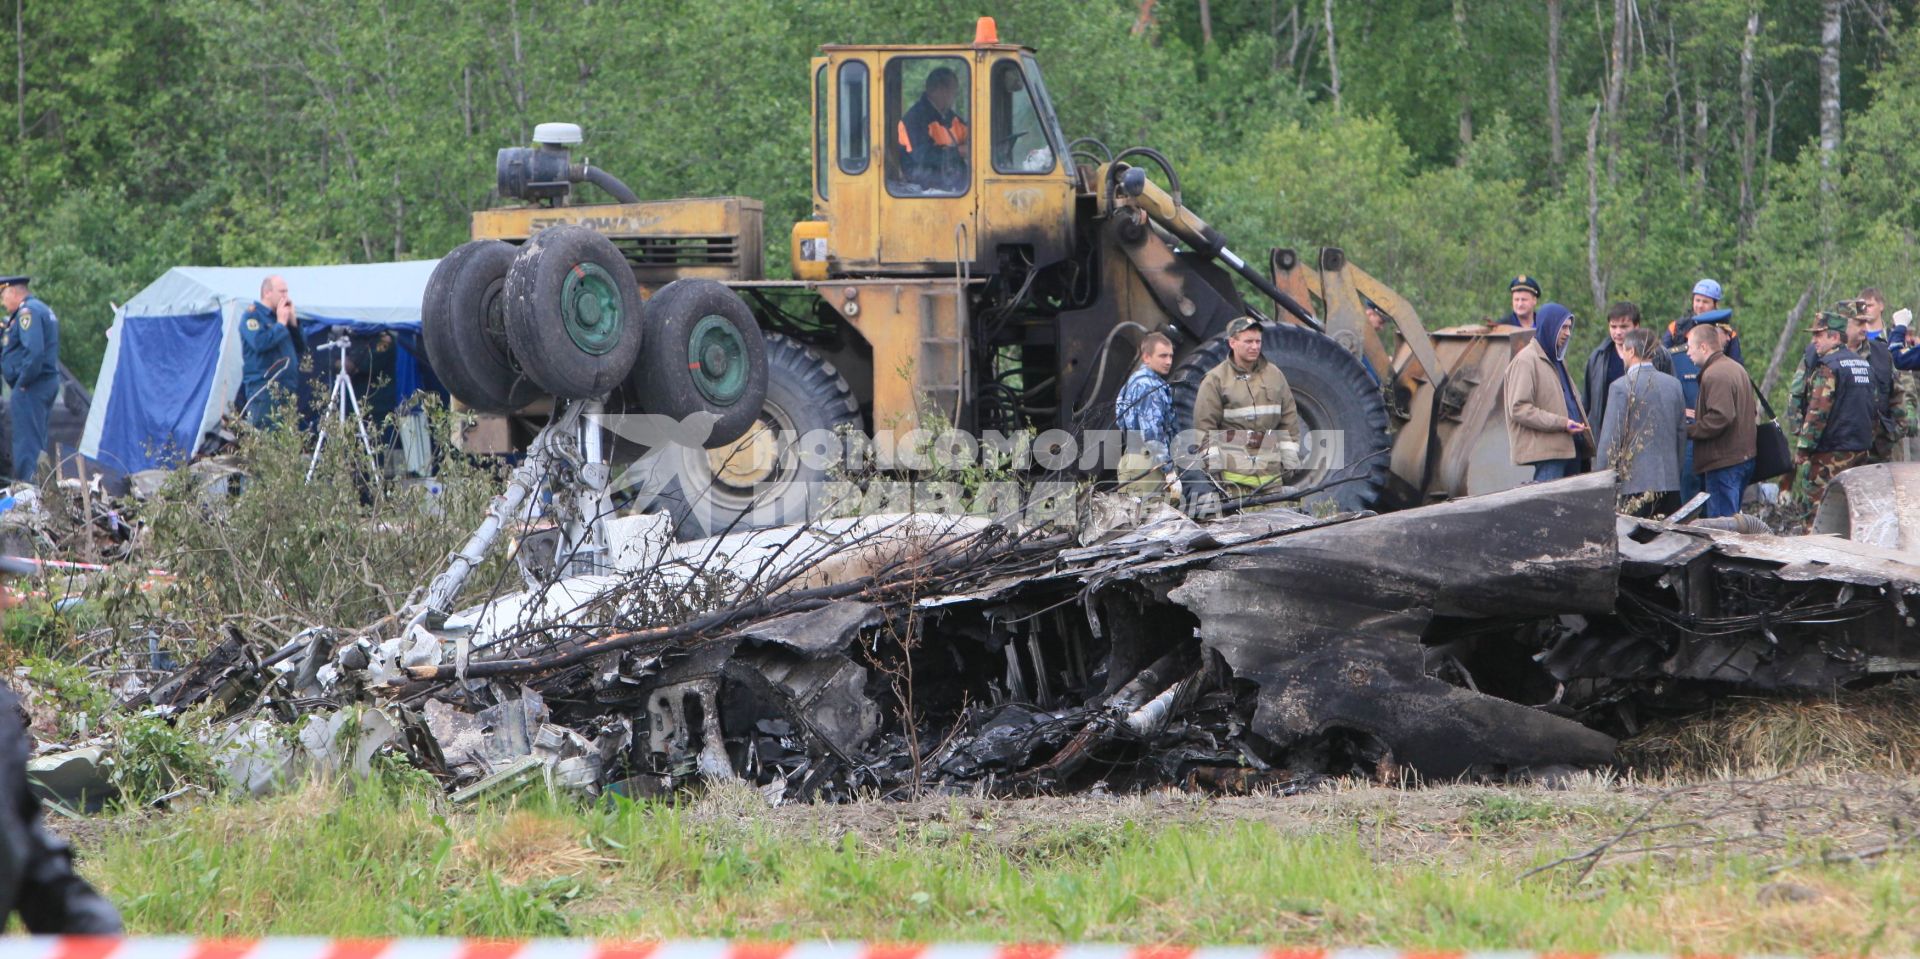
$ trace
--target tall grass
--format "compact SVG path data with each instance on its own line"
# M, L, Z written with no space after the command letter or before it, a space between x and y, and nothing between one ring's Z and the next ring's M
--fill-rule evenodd
M1444 855L1428 861L1392 853L1402 826L1329 821L1307 830L1188 819L1023 824L1017 836L997 833L992 811L859 830L782 826L734 797L689 804L623 801L593 807L542 795L459 813L418 777L393 773L353 789L327 785L262 803L216 804L113 832L84 863L141 933L387 935L820 938L1396 945L1427 948L1855 952L1915 949L1920 871L1906 858L1853 868L1811 867L1789 874L1797 894L1773 897L1762 865L1727 856L1696 865L1655 865L1647 858L1574 888L1563 875L1517 882L1518 873L1563 851L1554 831L1503 828L1517 813L1503 806L1490 830L1485 805L1464 809Z

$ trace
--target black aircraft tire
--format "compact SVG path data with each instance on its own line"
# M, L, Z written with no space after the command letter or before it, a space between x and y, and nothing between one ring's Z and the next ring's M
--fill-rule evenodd
M429 367L453 396L472 409L485 413L508 413L523 407L541 395L539 388L514 366L505 333L503 288L516 251L511 245L497 240L476 240L458 247L443 258L432 273L422 298L421 333Z
M1340 469L1365 459L1365 465L1352 467L1354 478L1307 498L1306 503L1331 502L1344 511L1371 509L1384 491L1390 474L1388 417L1383 397L1359 360L1327 336L1290 323L1263 325L1262 355L1281 369L1293 394L1303 428L1313 438L1338 438L1338 462L1312 464L1315 468L1302 476L1288 478L1291 485L1313 486ZM1180 430L1192 429L1195 395L1204 375L1228 357L1226 338L1217 336L1192 351L1176 365L1170 376L1175 422ZM1305 442L1302 451L1312 458L1320 447L1319 442Z
M735 445L714 450L679 448L672 452L678 473L659 499L675 518L677 535L684 539L804 522L810 511L820 506L823 487L830 479L826 463L810 462L788 440L805 438L815 430L832 435L860 422L859 409L850 386L831 363L800 342L779 334L765 334L767 372L765 397L759 418Z
M646 302L649 348L633 369L630 387L645 411L683 419L700 412L715 416L707 446L734 443L759 421L768 391L768 362L766 341L749 306L733 291L718 281L689 278L669 283Z
M515 359L534 382L554 396L571 399L596 399L614 391L629 375L642 346L644 324L641 303L631 266L608 238L583 226L563 225L540 231L520 250L508 272L505 289L507 339Z

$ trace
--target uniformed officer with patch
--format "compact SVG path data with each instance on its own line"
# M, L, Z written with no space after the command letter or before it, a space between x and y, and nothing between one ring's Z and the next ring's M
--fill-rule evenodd
M0 276L0 305L7 317L3 344L0 348L0 374L11 389L8 413L12 433L11 454L11 477L18 482L36 482L41 455L47 444L50 412L60 387L58 319L50 308L30 292L28 276Z
M268 429L279 416L281 403L298 397L300 358L306 347L284 278L274 274L263 280L259 299L242 314L243 374L240 400L249 423L260 429Z
M1838 312L1820 311L1811 327L1816 359L1807 376L1807 399L1804 415L1797 430L1796 459L1800 464L1796 479L1810 511L1820 506L1827 485L1837 474L1867 461L1874 437L1873 380L1870 364L1846 346L1847 317Z

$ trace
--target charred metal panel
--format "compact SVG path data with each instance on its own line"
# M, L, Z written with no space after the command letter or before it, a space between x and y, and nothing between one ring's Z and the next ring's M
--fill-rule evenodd
M1613 485L1607 477L1589 476L1306 531L1235 549L1190 574L1168 596L1199 616L1204 645L1223 654L1235 676L1260 685L1254 729L1282 748L1295 748L1335 730L1357 731L1380 740L1397 760L1428 776L1453 776L1480 762L1514 766L1609 762L1614 740L1567 719L1447 684L1428 675L1430 654L1422 641L1435 616L1536 617L1559 612L1612 610L1617 564L1613 526Z

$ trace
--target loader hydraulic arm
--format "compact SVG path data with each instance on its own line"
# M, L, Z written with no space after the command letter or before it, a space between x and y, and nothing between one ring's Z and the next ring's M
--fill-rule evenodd
M1324 327L1305 305L1279 288L1268 278L1250 266L1227 245L1226 238L1192 211L1147 178L1145 168L1115 165L1109 175L1117 178L1118 193L1146 213L1150 220L1190 247L1224 264L1305 325L1318 332L1324 332Z

